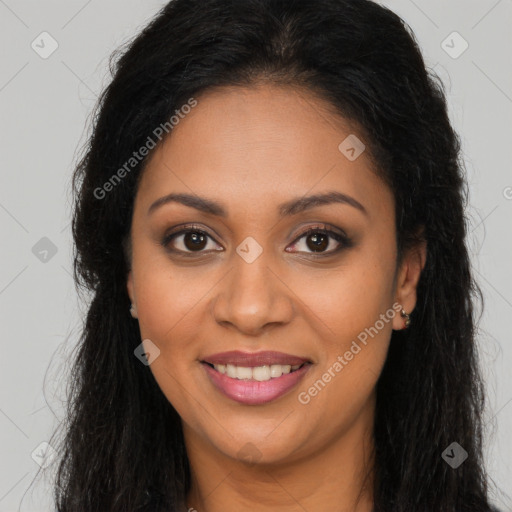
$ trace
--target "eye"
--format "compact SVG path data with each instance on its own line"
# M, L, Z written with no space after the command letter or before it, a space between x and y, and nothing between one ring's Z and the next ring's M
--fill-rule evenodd
M291 247L295 249L299 252L309 252L316 253L320 256L325 255L330 255L339 252L344 248L349 247L353 244L351 241L345 234L321 227L313 227L315 228L310 228L299 236ZM288 249L287 247L286 252L293 252ZM304 242L300 241L305 238Z
M210 235L203 230L202 230L192 225L183 227L179 231L171 232L165 236L161 243L167 249L172 252L188 254L206 252L204 249L208 249L209 239L213 244L209 249L212 250L218 250L218 246Z
M330 255L338 252L345 248L352 246L352 242L344 233L335 231L323 225L320 227L314 227L310 228L299 236L292 245L285 249L288 252L293 252L290 247L298 252L315 253L319 256ZM208 252L208 243L210 240L212 244L209 251L221 251L223 250L207 232L194 225L189 225L168 234L164 238L161 243L165 248L171 252L186 255L198 254ZM301 242L303 238L305 241Z

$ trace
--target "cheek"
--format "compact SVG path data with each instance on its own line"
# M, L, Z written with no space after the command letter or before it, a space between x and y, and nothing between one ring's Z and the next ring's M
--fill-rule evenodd
M306 306L303 314L314 313L313 319L321 329L322 336L327 336L330 340L345 343L348 338L356 337L364 328L373 325L380 315L390 308L393 301L393 292L394 262L392 254L386 255L380 252L365 249L354 252L337 267L327 271L317 272L304 272L298 277L290 273L288 277L297 296Z
M165 255L151 258L150 264L144 258L142 251L139 259L134 257L134 271L136 275L136 291L138 316L142 336L156 340L161 344L163 349L168 350L180 340L187 340L186 333L198 327L194 319L215 281L211 272L206 272L198 266L189 268L172 266Z
M373 316L366 310L360 315L356 311L350 321L350 326L340 318L334 328L338 335L335 343L327 343L325 339L321 340L322 357L317 370L299 390L298 400L300 404L305 404L304 414L321 420L324 425L330 425L333 429L344 428L357 416L372 395L386 359L392 328L391 320L386 322L379 319L380 311Z
M393 306L393 292L394 262L392 250L387 254L377 251L365 250L356 255L342 267L330 273L329 279L323 283L306 279L302 282L303 290L310 288L308 306L315 313L316 323L324 334L318 337L318 353L322 354L317 372L300 391L306 392L311 399L310 405L319 411L324 411L328 415L338 411L342 402L348 417L356 413L372 392L385 361L392 331L392 319L397 313ZM305 401L309 398L303 396Z
M149 339L156 344L160 351L159 357L154 360L149 367L158 385L168 400L183 418L187 418L189 422L195 422L194 415L190 413L190 394L187 390L187 379L192 379L199 367L196 358L201 340L200 330L202 324L198 316L201 304L201 300L212 286L203 280L191 277L190 270L170 269L169 261L160 263L152 259L151 265L144 264L138 277L136 293L139 325L142 339Z

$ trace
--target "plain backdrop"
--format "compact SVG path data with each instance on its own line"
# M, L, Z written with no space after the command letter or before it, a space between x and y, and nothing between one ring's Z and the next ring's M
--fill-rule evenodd
M151 0L0 0L1 65L0 70L0 218L1 236L0 303L2 348L0 358L0 512L53 511L51 482L52 460L47 442L64 414L66 360L78 338L85 309L79 302L72 279L72 261L70 176L78 154L89 132L90 115L98 95L109 80L108 59L112 51L137 33L166 2ZM391 0L383 2L407 21L416 34L428 66L436 71L446 85L451 119L462 140L470 192L470 236L468 240L476 276L484 292L485 304L478 337L482 365L487 385L486 437L485 454L488 471L498 490L493 491L495 502L505 511L512 511L512 371L512 344L509 321L512 317L512 62L512 0ZM424 447L442 451L445 447Z

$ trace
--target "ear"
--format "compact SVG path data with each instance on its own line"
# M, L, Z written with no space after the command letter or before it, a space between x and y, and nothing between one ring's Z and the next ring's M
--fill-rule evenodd
M133 274L131 270L130 270L128 274L127 281L127 290L130 300L132 304L132 309L131 307L130 312L133 318L138 318L137 314L136 303L133 280Z
M414 310L417 300L417 287L421 274L426 262L427 254L427 244L425 239L421 239L414 247L410 248L404 256L397 278L395 299L409 315ZM393 329L400 330L405 327L404 320L400 315L396 315L393 319Z

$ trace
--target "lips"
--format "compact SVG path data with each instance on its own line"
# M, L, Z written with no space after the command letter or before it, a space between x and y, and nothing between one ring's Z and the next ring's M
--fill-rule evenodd
M296 387L309 370L312 364L310 360L298 356L271 351L255 353L248 353L237 351L231 351L208 356L200 362L214 388L226 397L236 402L246 405L261 405L276 400ZM277 370L275 378L268 373L270 370L272 374ZM253 378L244 378L247 373L251 374ZM230 372L234 376L229 376Z
M294 366L312 362L309 359L280 352L270 351L266 351L251 353L236 351L229 351L215 354L205 357L202 362L206 362L212 365L216 365L220 364L225 365L229 364L237 366L254 367L269 365L287 365Z

